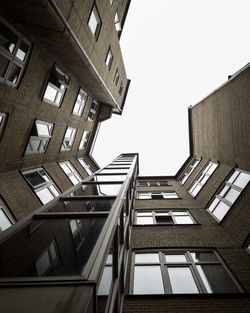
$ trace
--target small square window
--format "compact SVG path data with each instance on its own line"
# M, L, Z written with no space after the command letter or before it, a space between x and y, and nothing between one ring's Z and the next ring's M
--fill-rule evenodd
M100 16L95 5L94 5L89 18L88 24L91 31L94 37L97 39L99 35L101 27L101 21Z
M108 52L106 56L105 63L107 66L109 70L110 70L110 69L112 65L113 59L113 55L110 47L108 50Z

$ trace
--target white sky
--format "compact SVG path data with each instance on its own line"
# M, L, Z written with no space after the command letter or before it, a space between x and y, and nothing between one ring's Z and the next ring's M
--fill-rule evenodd
M94 158L101 167L106 165L118 155L122 153L139 152L140 175L174 175L189 155L188 126L188 106L194 105L227 80L228 75L233 74L249 62L250 50L250 0L132 0L121 38L120 42L127 74L131 82L129 91L122 116L113 115L111 119L102 123L93 153Z

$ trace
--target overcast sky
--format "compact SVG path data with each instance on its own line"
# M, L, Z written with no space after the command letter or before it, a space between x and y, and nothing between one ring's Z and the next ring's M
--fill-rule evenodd
M249 24L250 0L154 0L132 0L120 41L127 75L131 82L129 91L122 116L113 115L111 119L102 123L99 132L93 154L95 159L101 167L106 165L118 155L122 153L139 152L140 176L151 175L174 175L189 155L188 128L188 107L197 103L226 81L228 76L234 73L244 66L249 62L250 50L250 28Z

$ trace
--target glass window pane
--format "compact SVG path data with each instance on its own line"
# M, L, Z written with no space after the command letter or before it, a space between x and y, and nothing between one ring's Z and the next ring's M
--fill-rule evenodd
M0 207L0 232L10 227L12 224L2 209Z
M197 268L207 289L208 293L238 293L239 291L221 264L205 264L203 265L197 265Z
M26 57L27 53L29 49L29 47L26 43L22 41L17 51L16 56L16 57L22 61L24 61Z
M190 216L176 216L175 219L177 224L192 224L194 223Z
M160 266L135 266L134 273L134 287L133 294L164 294L164 291Z
M55 242L53 241L50 245L49 247L51 259L54 261L57 257L56 249L55 246Z
M73 175L69 177L71 181L73 184L73 185L77 185L79 182L74 175Z
M124 180L126 177L126 175L95 175L94 177L95 181L100 181L98 182L107 181L124 181Z
M55 185L50 185L49 188L51 190L55 197L59 196L59 192L58 191L54 186Z
M151 199L151 194L147 193L138 193L138 199Z
M223 197L230 187L226 185L219 194Z
M112 279L112 266L105 266L102 276L100 284L97 292L98 296L103 295L108 295L110 290Z
M138 217L137 215L137 224L140 225L146 225L153 224L153 218L151 217Z
M248 183L250 179L250 175L246 173L241 172L235 181L234 184L242 188L244 188Z
M156 221L157 224L168 225L172 225L173 223L172 217L170 216L160 216L158 215L155 217Z
M11 53L13 53L15 47L18 39L18 36L9 29L6 25L1 22L0 23L0 47L4 48L6 50Z
M236 178L239 174L240 172L236 170L231 176L228 181L229 183L233 183Z
M191 252L191 255L195 263L196 262L215 262L217 261L218 263L218 259L217 257L214 253L210 252Z
M170 277L171 285L174 294L175 293L199 293L198 289L195 283L193 276L189 267L168 267L169 277Z
M138 253L136 254L135 255L135 264L142 263L159 263L159 257L158 253L144 253L140 254Z
M213 211L216 206L220 201L218 198L215 198L211 204L208 209L210 212L214 212Z
M6 71L9 64L9 60L3 56L0 55L0 76L3 77L5 76Z
M152 216L152 212L137 212L137 216Z
M36 125L39 137L40 136L50 136L48 125L42 123L36 122Z
M39 173L35 171L36 172L33 172L25 174L24 175L29 182L30 182L33 187L35 187L41 184L46 182L46 180L40 175L39 174Z
M189 214L185 211L172 211L172 214L175 216L180 216L187 215Z
M56 97L57 91L57 90L50 85L48 84L44 95L44 99L50 100L50 101L54 102Z
M39 276L43 275L48 269L50 266L50 260L49 255L47 249L39 258L36 262L36 268L38 277Z
M229 210L231 208L224 203L225 202L220 202L213 212L213 213L218 219L219 220L221 221Z
M232 188L231 188L227 194L226 193L225 199L226 199L232 203L234 203L236 199L237 199L240 194L240 192Z
M7 80L13 83L14 84L16 84L18 80L19 76L21 72L21 67L20 67L14 63L13 65L12 63L11 69L8 74L8 76Z
M44 189L37 191L36 192L37 195L40 199L43 204L45 204L54 199L54 198L51 193L48 189L49 188L44 188Z
M187 260L184 254L165 254L166 262L176 263L181 262L187 262Z

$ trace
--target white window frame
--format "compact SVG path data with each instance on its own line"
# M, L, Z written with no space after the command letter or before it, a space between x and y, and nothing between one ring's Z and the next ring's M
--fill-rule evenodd
M5 230L12 226L15 222L15 220L11 213L10 212L7 206L1 197L0 198L0 217L1 221L0 226L0 233Z
M65 161L67 162L60 162L59 164L64 173L66 174L69 179L72 183L74 185L76 185L83 181L80 175L71 163L70 161Z
M220 193L219 193L215 196L207 209L207 210L215 219L219 224L231 209L231 208L242 192L247 186L250 180L250 173L246 171L237 168L234 171L220 189ZM235 184L236 181L240 176L242 174L249 176L248 180L245 186L242 187ZM235 193L234 197L235 198L230 201L226 198L229 194L230 193ZM222 210L222 214L218 215L217 215L216 211L220 207Z
M137 184L138 187L150 187L165 186L171 186L171 184L167 181L139 181Z
M97 114L98 107L98 103L94 100L93 100L90 107L88 115L87 120L93 122L95 118L96 112Z
M119 79L120 75L119 77L119 73L118 68L117 68L115 73L113 81L116 86L117 86Z
M33 126L29 140L25 151L25 155L30 154L41 153L45 153L46 150L48 146L50 139L52 135L53 129L53 124L49 123L44 121L36 120ZM32 147L32 141L34 141L34 140L40 142L37 148L38 149L31 150L33 149L28 149L28 147ZM39 125L45 125L47 128L47 134L41 133L39 130Z
M60 192L57 186L56 185L47 173L43 168L37 168L35 169L30 170L26 171L23 171L22 174L29 185L40 200L43 205L51 201L60 195ZM40 176L43 181L40 184L34 185L32 183L26 176L27 175L33 173L35 172ZM52 199L48 201L44 201L39 195L39 192L42 192L43 190L47 190L52 197Z
M7 22L4 18L0 17L1 24L2 23L3 23L5 27L9 29L17 38L16 44L12 43L9 46L8 50L0 46L0 56L8 60L8 64L5 71L4 75L0 77L0 82L5 83L9 86L13 87L17 87L21 80L23 73L28 61L31 50L31 43L25 38L24 38L22 34L15 30L15 28ZM20 70L14 80L9 80L9 76L14 65L20 68ZM22 41L26 46L27 44L28 49L24 57L24 59L21 59L21 58L17 56L25 52L21 49ZM11 45L15 45L13 46L11 48Z
M132 254L131 270L130 285L130 294L153 294L148 292L143 291L135 293L134 290L135 267L142 266L146 269L148 266L148 271L156 266L160 269L161 275L156 279L157 283L159 278L163 290L154 294L211 294L216 292L213 292L209 282L209 277L206 277L204 271L199 268L207 265L214 266L220 266L220 267L231 282L235 289L233 292L243 293L244 291L238 283L229 269L224 263L219 254L215 250L209 249L188 249L190 250L182 249L167 249L162 251L156 250L134 251ZM174 292L169 270L171 268L185 268L189 269L190 278L192 278L192 283L196 286L197 292L189 293L191 292L181 292L183 293ZM213 255L212 261L201 261L195 259L194 253L208 253ZM166 255L182 256L183 260L178 262L167 260ZM145 260L140 262L136 262L136 254L145 255ZM149 254L155 256L149 256L154 258L154 262L147 260Z
M58 66L54 65L51 71L50 76L45 89L42 100L47 103L51 104L55 106L60 107L60 106L62 102L69 83L69 78ZM47 95L46 97L47 91L49 95L49 89L51 89L55 92L53 101ZM55 83L59 84L61 85L59 87L55 85Z
M72 114L79 116L82 116L83 112L87 102L88 96L88 95L81 87L80 89L77 96L74 106Z
M117 11L116 10L114 18L116 31L119 32L121 31L121 25L119 16Z
M198 175L195 180L190 187L188 191L193 197L196 197L208 181L211 176L217 168L219 165L219 163L215 163L211 161L209 161L203 169ZM214 167L213 168L212 172L209 172L212 167ZM201 182L204 180L205 178L205 182ZM198 191L195 191L196 190Z
M76 134L76 129L71 127L67 127L65 133L61 147L61 151L68 151L72 149L74 142ZM70 132L69 136L66 137L68 131L69 132Z
M105 59L105 63L108 69L110 70L113 62L113 54L110 46L109 48Z
M90 29L91 32L97 41L101 29L102 23L99 12L98 11L96 5L94 5L91 11L88 21L88 25Z
M180 179L179 181L182 186L187 180L194 170L198 165L200 163L201 159L202 158L195 158L187 168L183 174L182 174Z
M92 175L93 173L92 169L91 169L90 165L88 165L86 161L82 158L78 158L78 160L81 165L87 173L88 175Z
M79 146L79 150L82 150L86 148L87 144L90 134L90 132L85 130L84 129L82 136Z
M178 194L174 191L170 191L170 190L168 191L150 191L152 192L147 191L143 191L139 192L137 190L137 199L144 200L153 199L151 200L174 199L179 199L179 198Z
M146 210L148 211L143 210L139 210L135 211L135 225L165 225L163 226L170 225L191 225L196 224L196 222L188 210L178 209L171 209L169 210L161 209L159 210ZM163 216L169 217L170 223L159 223L156 219L162 216L165 217ZM189 217L190 221L190 223L181 223L178 221L178 217ZM141 222L140 222L140 218L145 218L149 221L143 223Z

